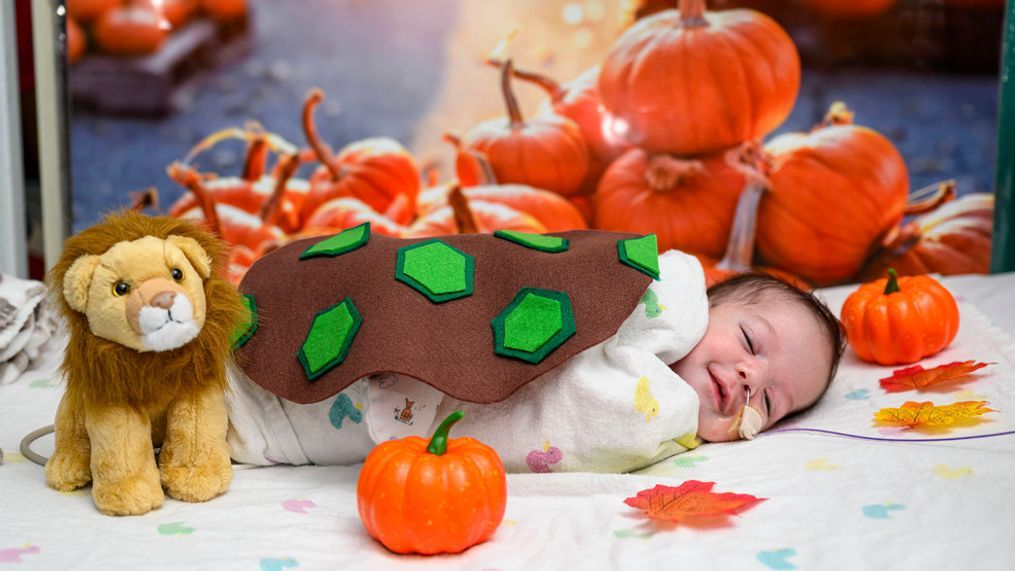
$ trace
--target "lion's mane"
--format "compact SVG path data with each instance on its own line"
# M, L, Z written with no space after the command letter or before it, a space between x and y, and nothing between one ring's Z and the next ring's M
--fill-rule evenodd
M245 312L235 288L223 278L226 248L215 236L187 221L165 217L145 216L132 211L109 214L98 224L68 239L58 263L49 271L48 281L51 295L68 326L69 338L62 367L66 376L68 397L95 404L128 404L137 408L162 407L171 399L214 387L226 388L225 365L231 351L230 335L244 318ZM164 239L172 235L190 237L197 241L213 261L211 276L204 281L207 310L203 328L195 339L180 348L163 352L140 352L92 334L86 315L71 309L63 295L63 278L75 260L86 254L101 255L118 242L131 241L148 235Z

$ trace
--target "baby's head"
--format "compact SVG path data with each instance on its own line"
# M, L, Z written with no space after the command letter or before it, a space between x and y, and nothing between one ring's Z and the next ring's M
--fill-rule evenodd
M707 441L726 441L740 438L735 426L738 413L746 403L747 388L750 387L750 406L761 413L764 431L785 416L804 410L817 402L833 378L845 346L844 334L840 323L828 308L811 294L767 274L744 274L708 288L709 318L705 335L689 354L670 366L696 391L700 401L698 436Z

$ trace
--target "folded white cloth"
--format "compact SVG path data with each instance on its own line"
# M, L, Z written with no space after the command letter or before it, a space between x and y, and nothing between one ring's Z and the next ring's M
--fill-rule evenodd
M44 283L33 280L25 280L6 274L0 274L0 384L10 383L33 364L38 358L52 338L57 326L55 314L45 301L47 291Z

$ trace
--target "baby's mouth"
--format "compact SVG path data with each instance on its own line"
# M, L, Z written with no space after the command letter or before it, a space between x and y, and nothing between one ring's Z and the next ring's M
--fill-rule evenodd
M722 384L716 376L709 370L709 374L712 381L717 410L722 414L726 414L725 408L727 408L728 400L728 396Z

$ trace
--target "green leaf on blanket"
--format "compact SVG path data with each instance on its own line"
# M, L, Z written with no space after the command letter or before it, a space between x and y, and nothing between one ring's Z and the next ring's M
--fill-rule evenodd
M182 521L178 521L159 525L158 528L158 533L162 535L188 535L194 532L195 528L186 527Z
M639 302L645 304L645 313L647 318L652 319L656 318L661 314L665 307L659 304L657 294L651 289L647 289Z

